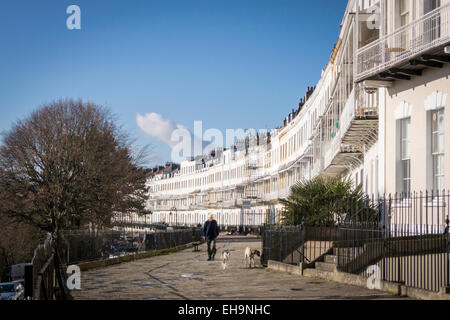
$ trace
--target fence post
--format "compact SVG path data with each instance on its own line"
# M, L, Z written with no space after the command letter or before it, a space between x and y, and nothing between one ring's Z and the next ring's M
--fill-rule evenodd
M59 230L58 230L56 231L55 232L55 238L56 238L53 245L54 245L54 256L53 260L54 264L55 274L58 284L60 293L63 300L66 300L67 296L66 295L65 286L61 272L61 266L58 251L58 245L60 237Z
M301 230L301 236L302 252L301 259L302 265L305 261L305 232L304 217L302 217Z
M450 222L449 217L447 214L446 221L446 230L445 228L446 236L446 248L447 266L446 270L447 272L447 278L446 285L447 287L450 286L450 268L449 249L449 242Z
M283 234L280 226L279 228L280 241L279 244L279 257L281 263L282 261L282 250Z
M382 280L385 281L386 279L386 231L387 233L386 226L386 198L384 194L382 197L378 196L379 206L381 221L381 234L379 235L379 239L382 250Z

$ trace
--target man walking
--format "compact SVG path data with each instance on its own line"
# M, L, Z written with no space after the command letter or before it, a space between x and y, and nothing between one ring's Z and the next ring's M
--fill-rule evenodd
M210 215L208 220L205 223L203 227L203 235L206 241L207 241L208 253L208 261L214 260L214 259L216 252L216 242L217 238L219 235L219 230L217 222L214 218L213 215Z

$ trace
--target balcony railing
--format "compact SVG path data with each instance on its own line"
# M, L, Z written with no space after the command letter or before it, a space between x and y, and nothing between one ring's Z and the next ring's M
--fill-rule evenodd
M263 200L266 201L271 201L278 200L279 198L279 196L278 191L272 191L274 192L266 193L263 195Z
M419 19L396 30L395 32L388 34L357 51L357 68L356 81L360 81L364 79L386 70L395 65L406 61L431 49L450 42L450 3L428 13Z
M349 97L345 106L340 116L339 121L339 129L338 131L329 145L329 149L324 151L324 168L330 166L333 160L338 153L342 151L342 140L345 134L348 130L355 115L355 90L353 90Z
M226 208L232 208L237 206L237 200L235 199L230 199L232 200L227 200L223 201L223 207Z
M311 173L311 178L315 178L317 176L322 172L324 167L323 164L323 160L320 158L313 163Z
M170 211L173 206L169 205L155 205L154 210L157 211Z
M378 118L379 106L379 93L378 89L374 89L367 91L360 85L357 85L356 88L357 92L355 112L353 117L360 119L368 118L371 119Z
M286 188L280 189L279 194L279 198L281 199L285 199L289 197L291 189L288 187Z

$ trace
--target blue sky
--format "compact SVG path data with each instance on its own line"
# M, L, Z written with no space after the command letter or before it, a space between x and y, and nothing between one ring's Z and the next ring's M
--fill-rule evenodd
M151 144L155 153L154 162L161 163L170 160L170 149L167 144L143 131L137 124L137 116L153 113L171 125L181 125L193 130L194 120L203 120L203 130L210 128L242 128L269 129L280 125L284 116L297 105L299 98L304 95L306 87L317 83L322 69L327 63L333 46L336 41L347 1L343 0L306 1L300 0L237 0L129 0L125 1L107 0L0 0L0 130L8 130L13 122L27 116L35 108L59 98L81 98L110 108L124 128L137 138L139 145ZM67 30L66 25L66 8L73 3L81 8L81 30Z

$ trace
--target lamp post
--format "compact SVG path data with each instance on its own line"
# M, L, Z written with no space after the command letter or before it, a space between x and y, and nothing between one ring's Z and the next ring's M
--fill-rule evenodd
M177 213L177 209L176 207L172 207L171 210L170 215L172 215L172 211L175 211L175 225L178 226Z

